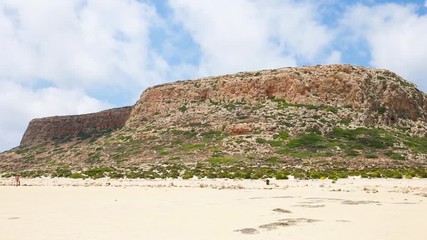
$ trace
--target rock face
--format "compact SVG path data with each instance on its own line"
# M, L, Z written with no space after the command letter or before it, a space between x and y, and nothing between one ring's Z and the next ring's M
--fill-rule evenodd
M288 104L311 106L327 106L337 108L352 108L353 112L340 117L351 118L360 125L367 126L380 124L385 125L391 125L409 120L414 121L427 121L427 96L412 84L393 73L387 70L365 68L348 65L329 65L325 66L294 67L254 72L247 72L229 75L159 85L145 90L134 107L124 107L86 115L53 117L35 119L31 121L21 141L21 145L27 145L54 140L65 140L78 137L83 138L122 128L124 126L132 128L144 126L148 123L153 123L159 126L176 126L186 122L202 122L209 123L212 128L218 129L226 125L231 132L250 132L255 125L259 125L266 120L259 116L253 116L252 121L236 121L236 119L250 114L236 106L243 104L255 105L273 99L279 100ZM233 113L218 111L218 105L222 105L231 110L238 110ZM354 114L356 112L364 114Z
M74 138L84 138L101 135L106 132L108 132L122 128L129 117L132 107L123 107L121 108L112 109L90 114L67 116L59 116L34 119L30 122L25 132L21 141L21 146L33 145L38 143L52 141L52 140L63 141L70 140Z
M427 112L427 96L412 84L393 73L387 70L365 68L348 65L329 65L325 66L317 66L292 68L286 68L248 73L241 73L216 77L160 85L148 89L144 92L132 111L130 118L126 125L130 127L140 126L146 123L163 119L165 115L173 114L178 109L185 110L190 104L198 103L197 111L187 115L183 118L193 118L198 115L206 116L212 108L202 105L208 105L212 103L255 103L264 102L268 99L281 99L294 104L317 105L326 105L334 107L347 107L364 112L363 124L394 124L401 120L409 119L415 121L420 120L425 121ZM373 119L371 115L377 112L381 113L381 117ZM186 120L179 117L179 121Z
M306 167L316 162L322 167L332 162L342 162L342 167L362 168L380 163L384 166L390 165L427 166L427 96L413 84L387 70L344 65L326 65L328 66L294 67L233 74L165 84L149 88L143 92L135 106L109 110L98 113L76 116L55 117L32 120L18 148L0 154L0 169L15 169L19 165L21 169L51 167L56 163L60 166L133 166L141 164L181 162L188 163L236 161L247 163L271 164L276 163Z

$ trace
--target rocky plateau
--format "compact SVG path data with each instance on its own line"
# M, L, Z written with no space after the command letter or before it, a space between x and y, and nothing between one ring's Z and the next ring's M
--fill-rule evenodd
M239 73L163 84L146 89L134 106L108 110L97 113L74 116L50 117L31 120L19 146L0 154L0 172L41 169L45 170L63 167L74 169L85 169L102 166L117 167L142 167L148 164L190 164L205 163L274 165L278 168L334 168L357 169L379 167L427 169L427 96L413 84L390 71L349 65L327 65L323 66L294 67Z

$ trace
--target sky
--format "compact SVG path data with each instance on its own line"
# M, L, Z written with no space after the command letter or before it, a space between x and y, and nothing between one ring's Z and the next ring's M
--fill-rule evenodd
M214 0L63 0L59 1L43 0L0 0L0 151L18 146L30 119L51 116L89 113L114 107L133 105L145 88L162 83L214 75L283 67L341 63L388 69L415 83L423 91L427 93L427 1L345 0Z

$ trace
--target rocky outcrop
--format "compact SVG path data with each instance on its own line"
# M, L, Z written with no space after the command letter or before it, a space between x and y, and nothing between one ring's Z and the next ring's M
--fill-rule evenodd
M84 139L85 138L102 135L103 133L122 128L129 117L132 107L122 107L89 114L69 116L59 116L34 119L30 122L21 141L21 146L31 145L42 142L46 142L54 140L57 141L64 141L76 138Z
M329 65L325 66L295 67L242 73L160 85L147 89L136 104L126 125L130 127L141 126L148 122L158 121L167 116L179 114L178 110L185 110L190 105L198 104L197 110L186 117L193 118L198 114L205 117L209 112L209 107L203 106L211 104L243 103L255 103L263 102L269 99L282 99L289 103L319 106L324 105L336 107L347 107L364 113L363 123L367 125L380 124L390 125L406 119L426 121L427 105L427 98L425 94L417 89L415 85L387 70L366 68L348 65ZM371 116L378 113L382 116L374 118Z
M19 165L22 169L36 167L52 166L53 163L84 167L88 165L129 166L144 164L180 161L187 163L236 160L244 162L285 163L292 167L303 159L323 163L337 160L363 168L373 162L395 165L402 163L395 160L409 160L403 163L413 166L427 165L427 95L417 89L415 85L387 70L345 65L328 65L326 66L294 67L241 73L158 85L144 91L135 106L76 116L53 117L32 120L18 148L0 154L0 167L13 169ZM50 142L55 144L37 144ZM86 138L91 140L79 141Z
M227 112L218 112L217 104L221 105L228 109L240 104L256 105L273 99L278 100L291 104L317 106L329 106L339 108L351 108L353 113L363 113L344 116L352 118L362 125L391 125L406 120L427 122L427 98L425 94L417 89L415 85L405 80L388 70L367 68L348 65L328 65L324 66L294 67L254 72L246 72L189 81L183 81L155 86L145 90L134 107L127 107L108 110L97 113L74 116L64 116L35 119L31 121L21 141L21 145L30 145L36 143L54 140L63 140L101 135L109 131L125 127L136 127L143 126L148 123L156 123L160 126L177 125L184 122L209 122L213 128L219 128L223 125L227 125L230 132L235 132L242 128L242 121L238 121L239 125L234 126L235 119L250 114L240 109L231 114ZM246 132L255 125L260 125L263 120L261 116L252 116L252 123L243 123Z

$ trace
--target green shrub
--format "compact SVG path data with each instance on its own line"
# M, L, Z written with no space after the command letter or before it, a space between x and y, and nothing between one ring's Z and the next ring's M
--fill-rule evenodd
M118 172L116 171L114 172L110 172L108 175L108 177L115 179L119 179L124 178L124 174L122 172Z
M348 119L344 119L340 121L340 123L348 126L352 121L349 117Z
M212 163L213 164L227 164L232 163L238 161L234 158L230 157L213 157L209 159L208 158L208 162Z
M314 171L309 173L309 178L312 179L319 179L327 177L325 176L326 175L322 173L317 171Z
M379 108L378 106L377 112L382 115L386 112L386 108L384 106L380 106Z
M413 151L417 153L420 153L427 154L427 137L406 137L405 140L405 145L409 147Z
M427 169L423 169L425 170L418 170L416 174L416 177L421 178L427 178Z
M314 156L314 154L310 152L291 152L291 154L290 155L297 158L310 158Z
M266 161L272 163L276 163L280 162L280 159L277 157L270 157L266 159Z
M382 149L386 148L386 146L384 142L379 139L372 138L368 138L360 137L362 138L358 138L357 142L367 147L378 149Z
M197 136L197 132L193 130L191 131L185 131L177 129L172 129L171 132L173 135L178 136L182 136L188 139L191 139ZM180 140L174 140L177 141L182 141Z
M301 171L295 171L297 172L293 172L291 175L296 179L305 180L303 179L308 179L307 175L305 175L307 174Z
M398 170L385 170L381 171L381 173L382 177L387 178L392 178L399 179L403 178L403 177L402 173Z
M346 152L348 156L353 156L354 154L353 150L356 149L360 150L373 149L385 149L389 147L392 147L397 140L395 136L390 135L381 129L368 128L346 129L338 128L334 128L327 136L335 141L341 142L341 147L347 148Z
M163 156L169 155L169 152L167 151L162 151L159 153L162 157Z
M175 140L171 142L171 145L180 145L184 142L181 140Z
M327 106L323 106L323 107L326 111L331 112L337 114L338 113L338 109L335 107Z
M58 168L60 169L56 169L56 171L55 171L50 175L53 177L70 177L72 174L71 170L66 168Z
M69 177L73 179L83 179L87 177L81 173L74 173L69 176Z
M283 140L287 140L289 137L289 133L287 132L281 132L277 134L275 134L274 133L273 138L276 139L278 138Z
M286 172L277 172L275 176L276 179L279 180L284 180L288 179L288 173Z
M200 149L204 147L204 145L202 144L184 144L179 148L184 151L188 151Z
M391 151L388 151L383 154L391 159L396 160L406 160L406 157L402 155Z
M338 171L340 172L336 172L335 175L336 177L341 179L346 178L350 177L349 176L349 173L344 171ZM329 176L328 177L329 179L333 179Z
M403 176L402 175L400 172L394 172L392 176L392 178L398 179L402 179Z
M316 146L323 141L323 137L321 135L313 133L307 133L309 134L304 134L300 136L297 138L290 140L287 146L291 148L298 148L302 147L307 148L315 147Z
M269 145L273 147L279 147L283 145L283 142L280 140L276 141L268 141Z
M370 178L381 178L383 176L382 173L381 173L378 171L369 171L371 172L367 172L366 175Z
M236 105L233 103L227 103L229 104L225 104L224 107L225 108L230 111L235 110L236 109Z
M206 139L219 139L219 140L227 136L227 134L221 131L217 131L212 130L205 132L200 135L202 136Z
M80 131L77 135L77 139L82 140L84 140L92 137L92 135L94 134L83 131Z
M189 179L193 177L193 173L190 171L185 171L185 172L182 177L184 179Z
M287 154L291 153L291 150L288 148L284 148L277 150L276 153L281 154Z
M84 172L84 175L88 176L88 177L96 179L97 178L99 178L106 177L109 172L111 172L115 171L114 169L107 167L102 167L98 168L93 168L88 170Z
M266 177L262 170L256 169L258 170L254 170L256 171L252 173L250 179L255 179L253 180L265 178Z
M184 113L185 112L189 109L188 108L186 104L183 104L182 106L178 108L179 111Z
M352 149L347 149L345 153L346 153L346 156L353 157L355 157L359 155L360 154L356 151Z

